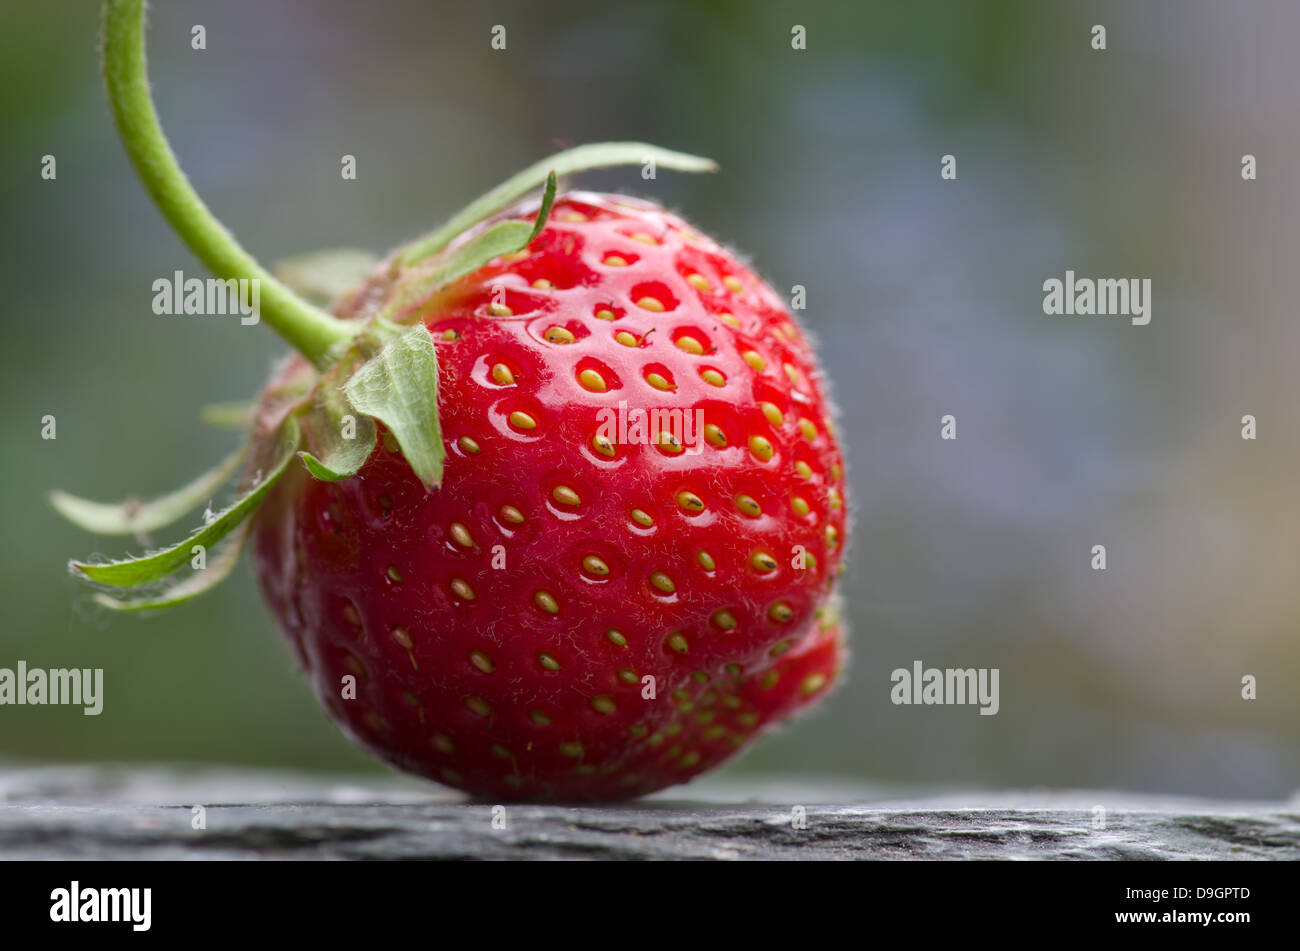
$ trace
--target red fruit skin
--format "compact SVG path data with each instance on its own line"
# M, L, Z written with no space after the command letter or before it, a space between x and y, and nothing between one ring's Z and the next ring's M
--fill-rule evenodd
M264 594L321 701L347 733L392 765L492 800L598 801L630 798L687 780L729 758L761 732L825 695L844 664L844 638L831 600L846 533L842 463L823 382L808 342L771 289L731 254L657 206L616 196L570 193L557 200L548 224L526 253L496 260L419 307L437 345L440 375L439 409L448 454L442 486L427 492L386 437L357 476L335 483L317 481L295 465L260 508L253 533L257 571ZM651 444L617 444L612 459L593 443L605 409L617 411L622 400L628 410L698 410L725 434L725 447L699 437L687 451ZM364 316L394 293L389 277L377 277L352 295L340 312ZM583 370L598 372L606 389L594 390ZM653 371L672 387L663 391L646 380ZM703 509L683 506L683 492L695 494ZM355 678L355 699L343 697L348 676ZM651 516L653 525L635 522L634 508ZM594 572L593 555L609 570Z

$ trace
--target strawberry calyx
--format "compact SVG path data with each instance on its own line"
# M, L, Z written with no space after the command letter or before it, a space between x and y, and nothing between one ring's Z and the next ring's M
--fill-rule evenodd
M211 498L243 467L233 502L219 512L205 511L204 523L177 545L113 562L71 561L73 575L111 590L96 594L96 602L115 610L153 610L179 604L215 586L233 570L258 505L296 457L316 480L335 481L354 476L371 456L382 424L428 491L440 486L445 455L438 413L438 363L434 341L421 318L442 289L497 259L524 250L544 229L561 175L613 165L657 166L695 173L717 168L711 160L632 141L579 146L533 164L468 205L437 230L396 250L381 265L365 251L327 251L284 262L272 273L264 269L216 219L189 183L161 128L149 90L144 47L145 0L103 0L104 72L115 123L134 167L156 205L192 251L220 278L257 280L261 285L261 318L305 358L284 364L256 404L226 405L205 410L205 421L245 431L245 443L218 465L180 489L150 502L97 503L56 490L49 501L63 517L94 534L133 535L147 547L147 533L169 526ZM368 279L379 275L386 291L379 307L343 317ZM503 213L540 187L541 199L533 221Z

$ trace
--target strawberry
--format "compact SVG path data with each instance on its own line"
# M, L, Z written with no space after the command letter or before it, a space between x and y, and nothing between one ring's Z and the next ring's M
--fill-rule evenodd
M683 171L711 171L709 161L636 143L583 146L536 164L479 199L441 228L376 263L349 255L299 261L280 272L301 294L262 269L213 218L181 173L154 116L143 66L142 0L109 0L105 7L104 59L111 104L129 154L163 212L188 244L221 277L261 281L262 319L297 348L247 414L235 414L247 442L213 471L154 503L105 506L56 492L53 504L74 522L104 534L140 534L172 523L239 473L234 501L175 546L113 563L72 562L74 574L107 588L96 601L117 611L166 609L213 587L229 573L251 535L261 590L325 708L360 743L396 767L493 799L591 801L638 796L688 779L728 758L760 733L826 694L842 666L844 646L832 595L846 537L842 462L821 375L808 342L775 293L735 256L655 204L579 191L556 196L558 175L602 165L651 163ZM314 289L330 312L303 298ZM518 203L541 185L541 199Z
M257 517L254 548L264 592L324 705L357 740L398 767L494 798L605 799L647 792L684 780L721 762L764 728L824 693L842 661L839 631L826 605L845 533L840 458L812 350L774 293L733 255L653 204L576 192L557 201L546 227L524 252L496 259L418 307L438 350L440 415L449 457L440 489L428 493L402 457L381 440L359 473L348 481L319 482L299 468L279 483ZM625 444L601 422L619 416L665 410L703 423L688 442L682 431ZM375 308L392 293L381 276L352 297ZM340 684L349 673L357 679L356 700L341 700Z

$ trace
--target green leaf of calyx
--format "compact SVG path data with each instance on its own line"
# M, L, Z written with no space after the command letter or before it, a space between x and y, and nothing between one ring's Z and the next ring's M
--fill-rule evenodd
M399 320L403 313L450 283L475 272L494 258L522 251L541 233L555 200L555 174L553 170L546 178L546 190L542 192L542 205L537 210L537 220L530 225L525 221L505 221L499 222L433 261L420 273L397 286L393 297L382 311L386 320Z
M542 200L531 232L522 244L519 250L527 246L540 235L550 214L554 201L557 189L557 173L553 170L548 174L543 191Z
M232 504L183 541L169 548L139 557L103 564L71 561L70 568L73 573L102 584L124 587L146 584L158 581L191 559L195 545L207 550L231 532L250 516L293 459L301 439L301 432L295 417L289 416L278 434L273 466Z
M308 451L300 451L298 455L311 476L320 481L335 482L354 476L364 464L374 446L376 435L372 422L370 426L369 446L363 448L362 444L344 454L327 454L322 458L314 455Z
M512 254L525 248L539 235L544 227L554 200L557 184L556 174L552 171L547 178L541 204L533 224L515 220L499 222L434 261L416 276L399 285L383 313L386 319L399 320L404 312L428 298L441 288L477 270L496 257Z
M138 589L129 596L120 598L98 592L93 600L102 606L115 611L132 612L166 609L188 601L216 587L229 576L237 564L252 525L251 521L246 520L235 528L217 547L202 569L196 569L188 576L175 576L159 590L145 591Z
M272 273L289 288L316 305L328 305L361 283L371 272L378 263L379 258L370 252L358 249L342 248L308 253L276 262L272 268Z
M534 230L533 226L524 221L505 221L494 225L452 252L420 282L434 290L475 271L496 257L513 253L525 247L530 240Z
M50 493L49 500L57 512L70 522L88 531L103 535L127 535L148 533L171 524L184 515L210 500L213 494L232 477L247 454L248 448L245 444L213 468L186 485L150 502L128 500L115 504L94 502L57 490Z
M430 275L434 289L450 283L477 270L496 257L515 253L527 247L543 230L553 204L557 187L557 175L553 170L547 177L541 203L533 225L520 221L509 221L498 223L449 254Z
M428 330L420 323L387 343L354 373L343 388L345 396L356 409L382 422L393 434L412 469L427 488L437 487L441 481L445 453L437 411L438 379L436 348Z
M400 253L398 260L401 265L409 265L442 250L457 236L476 224L504 209L544 183L550 171L562 176L593 168L649 164L681 172L708 172L716 170L717 164L709 159L637 142L591 143L567 150L535 163L477 199L428 236L413 243Z
M377 441L377 429L372 418L354 407L343 391L339 382L352 372L362 357L354 350L321 378L313 392L311 403L302 414L301 423L307 448L297 453L312 477L324 481L336 481L355 475L368 459Z

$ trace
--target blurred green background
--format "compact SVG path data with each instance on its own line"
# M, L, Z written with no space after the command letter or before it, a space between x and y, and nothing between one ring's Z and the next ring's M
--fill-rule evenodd
M743 250L780 292L800 283L842 413L856 516L845 583L854 657L847 684L825 705L728 769L830 774L879 783L1122 788L1224 796L1283 797L1300 788L1300 504L1300 333L1292 289L1300 247L1300 122L1295 113L1300 7L1286 2L1009 3L480 3L176 0L154 4L148 46L159 112L187 172L218 215L265 261L338 244L383 250L425 231L476 194L562 144L637 138L718 158L722 174L641 181L634 169L583 176L583 185L634 191L676 207L703 229ZM0 9L0 273L3 277L3 615L0 666L105 667L106 707L97 719L66 707L0 707L0 757L42 761L179 759L382 771L332 727L295 672L247 571L204 599L153 620L104 616L63 571L68 556L123 551L59 522L42 498L53 486L102 499L170 490L225 454L234 438L197 425L199 406L251 395L282 348L266 328L151 313L154 278L202 271L149 204L114 136L98 75L97 4L86 0L9 0ZM1082 275L1153 279L1152 324L1043 315L1041 282L1070 268ZM891 705L889 672L919 659L928 665L1001 668L1001 711ZM1259 181L1241 181L1241 155L1258 155ZM939 440L939 418L957 416L959 440ZM958 180L940 181L940 155L956 155ZM1108 50L1090 49L1091 24L1107 25ZM357 155L358 180L340 180L342 154ZM1257 415L1260 439L1241 440L1240 418ZM1092 545L1108 546L1108 571L1090 569ZM507 26L507 51L489 49L492 25ZM42 155L57 156L57 181L40 180ZM1258 700L1240 699L1245 674L1259 677ZM790 49L793 24L807 27L808 50ZM40 439L43 415L57 416L57 440ZM190 49L192 25L206 26L207 50Z

